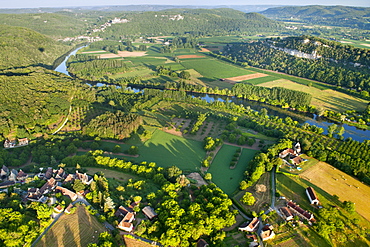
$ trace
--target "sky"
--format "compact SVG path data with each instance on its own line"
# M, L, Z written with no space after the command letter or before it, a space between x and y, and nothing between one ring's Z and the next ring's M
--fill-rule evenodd
M121 0L0 0L0 8L27 8L50 7L61 7L84 6L130 5L139 5L143 4L154 5L338 5L357 6L370 7L370 0L351 0L353 1L345 0L307 0L303 2L294 0L260 0L256 1L240 0L186 0L138 0L133 1Z

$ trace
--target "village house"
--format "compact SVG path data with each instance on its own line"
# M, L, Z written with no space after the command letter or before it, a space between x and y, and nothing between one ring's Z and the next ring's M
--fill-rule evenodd
M1 170L0 173L0 179L3 180L7 179L7 178L9 174L9 169L4 165L3 165Z
M25 181L23 180L27 179L28 175L29 174L27 174L21 170L20 170L17 175L17 180L20 181Z
M255 231L259 224L260 223L258 218L256 217L254 218L253 218L251 222L242 224L238 229L241 231L246 231L251 232Z
M12 169L9 176L8 175L8 180L11 181L12 181L16 182L17 180L18 171L14 169Z
M60 167L59 169L54 171L55 177L55 178L57 181L61 181L67 178L68 175L67 174L64 170L64 169Z
M309 221L313 221L314 219L314 217L312 213L308 213L310 212L304 210L298 205L291 201L290 200L287 204L287 206L292 212L296 214L300 217Z
M53 168L49 167L48 167L47 171L45 173L44 178L48 179L52 178L53 174Z
M22 146L30 144L29 143L29 139L27 138L20 138L22 139L18 139L18 146Z
M56 205L58 206L54 207L54 211L57 213L61 213L63 211L63 207L60 205Z
M310 202L310 204L316 205L320 205L318 204L320 203L316 194L313 188L312 187L308 187L306 190L306 193Z
M73 192L66 188L60 186L56 186L55 191L56 192L58 193L59 192L63 194L65 196L69 196L72 201L73 201L77 200L78 196L77 194Z
M262 240L262 241L266 241L275 237L275 234L272 229L274 228L270 225L265 225L262 229L261 234L260 232L260 236Z
M251 234L247 234L246 237L254 242L257 242L258 240L256 236L257 235Z
M290 210L288 210L290 209L286 207L282 207L281 209L280 207L280 212L282 213L283 217L286 221L292 220L293 218L293 216Z
M127 207L120 206L115 213L115 216L121 219L117 227L118 228L125 231L131 232L133 229L133 224L131 223L135 218L135 213L131 208Z
M16 140L12 140L6 139L8 140L5 140L4 144L4 148L14 148L16 145Z
M157 214L152 207L148 206L147 206L143 208L142 211L149 220L151 220L156 217L157 217Z

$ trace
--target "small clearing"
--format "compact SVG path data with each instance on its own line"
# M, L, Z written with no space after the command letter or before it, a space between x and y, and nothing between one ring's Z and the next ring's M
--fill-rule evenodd
M187 177L191 179L193 179L197 181L196 187L197 186L207 185L206 181L203 179L199 173L193 172L186 176Z

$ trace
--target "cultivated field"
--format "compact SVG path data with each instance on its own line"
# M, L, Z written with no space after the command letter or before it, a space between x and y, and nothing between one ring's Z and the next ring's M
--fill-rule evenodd
M223 190L226 194L231 195L239 186L239 184L242 180L244 175L243 174L247 167L248 162L252 159L257 151L249 149L243 148L241 155L235 169L230 169L230 163L235 152L239 147L224 144L215 157L208 171L208 172L212 174L212 181Z
M176 57L180 58L178 59L194 58L203 58L206 56L194 55L181 55Z
M337 91L328 89L326 90L321 90L315 87L311 87L303 85L285 79L277 80L260 84L257 86L269 87L267 88L278 87L282 87L290 89L309 93L313 96L312 101L312 105L317 106L323 107L325 109L340 112L348 110L352 110L363 111L366 107L366 101L358 98L353 97Z
M250 74L239 76L234 77L226 78L226 80L231 81L237 81L235 82L246 81L252 79L268 76L267 74L259 73L252 73L254 74Z
M252 74L255 72L251 72L243 68L239 67L211 58L205 58L201 59L187 59L180 62L184 67L188 69L194 69L200 73L201 75L209 80L217 80L221 78L226 78L238 76L243 76L248 74Z
M99 57L104 59L105 58L110 58L127 57L139 57L147 55L145 51L136 51L132 52L126 51L118 51L118 54L111 53L103 54L99 55Z
M143 241L138 240L131 238L125 237L125 234L124 237L124 241L127 247L152 247L154 246L150 244Z
M364 184L343 172L335 168L328 164L323 162L319 162L319 163L309 169L301 174L304 179L308 179L311 183L321 188L331 195L338 195L341 201L351 201L355 203L355 207L357 212L365 218L370 221L370 212L369 208L370 196L370 187Z
M52 226L46 234L36 245L36 247L66 246L71 247L84 247L91 243L97 243L98 239L100 233L106 231L105 227L93 216L89 214L86 210L84 206L78 206L78 207L75 213L70 215L62 215L58 221Z

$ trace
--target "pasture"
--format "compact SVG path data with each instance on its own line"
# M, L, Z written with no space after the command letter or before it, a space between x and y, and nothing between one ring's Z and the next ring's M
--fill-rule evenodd
M218 80L221 78L225 78L252 74L254 73L243 68L226 63L213 58L199 58L195 59L190 59L182 60L181 63L185 68L190 69L194 69L200 73L204 77L209 80Z
M354 110L361 111L365 110L367 102L364 100L330 89L322 90L315 87L311 87L293 82L285 79L281 79L277 80L260 84L258 86L266 87L270 88L277 87L283 87L289 89L300 91L308 93L312 95L312 100L311 104L317 107L323 107L324 109L339 112L350 110Z
M208 171L208 172L212 174L212 181L226 193L226 194L230 195L239 187L239 183L242 181L244 172L247 168L248 163L254 156L257 151L249 149L243 148L241 155L235 169L229 169L230 163L235 152L239 147L224 144L219 151L215 157Z
M310 181L311 183L324 190L331 195L335 195L339 196L339 200L344 201L351 201L355 203L355 207L357 212L369 221L370 221L370 212L369 208L370 194L370 187L367 185L362 183L356 179L326 163L320 162L301 174L301 177Z
M55 223L43 237L35 246L38 247L60 246L77 247L84 247L91 243L97 243L98 241L99 234L106 231L105 227L93 216L89 214L86 210L84 206L77 206L77 209L74 214L68 215L62 215L59 220Z

